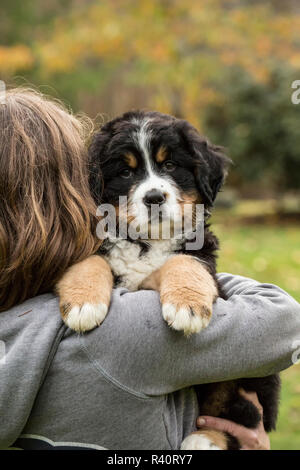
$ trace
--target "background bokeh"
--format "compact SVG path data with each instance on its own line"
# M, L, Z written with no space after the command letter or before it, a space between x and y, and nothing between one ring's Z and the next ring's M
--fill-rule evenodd
M219 203L213 221L221 240L220 269L253 277L261 281L279 284L300 302L300 107L291 103L291 83L300 77L300 5L298 0L212 0L208 1L182 0L46 0L0 0L0 78L10 85L36 85L42 91L64 100L76 111L84 111L101 123L127 110L136 108L155 109L188 119L214 142L224 146L234 162L225 191L220 194ZM279 449L300 449L300 367L295 366L282 374L284 383L278 432L272 436L272 447Z

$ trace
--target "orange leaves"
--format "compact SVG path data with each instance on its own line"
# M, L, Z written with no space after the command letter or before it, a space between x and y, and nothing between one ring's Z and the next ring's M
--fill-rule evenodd
M295 53L291 55L290 59L290 63L294 68L299 69L300 69L300 52L296 53Z
M0 73L5 76L14 74L16 71L21 70L30 69L34 63L34 59L33 55L31 51L27 46L21 45L14 45L16 46L6 47L0 46Z
M289 16L277 13L267 6L262 5L232 6L232 2L221 0L212 0L208 2L195 2L194 0L162 2L158 0L130 0L126 2L105 0L85 4L72 10L64 17L54 23L53 33L48 34L36 44L43 70L49 73L69 71L87 59L103 60L107 62L134 63L137 68L144 63L153 69L167 63L168 67L177 67L179 59L183 63L188 56L201 65L201 55L211 53L211 66L218 63L223 66L241 65L252 70L256 61L259 68L262 60L269 58L290 61L291 64L299 64L295 48L300 28L300 15ZM182 68L182 74L187 72Z
M180 101L181 111L192 117L208 103L220 99L219 92L214 89L214 80L223 76L228 67L242 67L258 81L266 81L270 72L270 63L278 62L300 67L300 13L279 11L272 8L269 2L233 2L229 0L214 0L199 2L192 0L95 0L84 2L74 2L72 8L61 13L58 6L57 18L49 29L42 29L37 25L32 26L32 48L21 46L0 49L0 70L12 75L25 68L30 69L34 63L41 81L51 82L57 75L74 74L75 88L81 91L83 73L76 75L78 70L86 70L87 75L97 75L102 66L113 74L121 70L123 83L139 86L151 91L152 103L159 103L164 110L174 107L174 102Z
M152 51L151 55L152 59L156 61L158 63L162 62L166 62L170 57L169 56L169 52L167 48L162 44L160 43L156 43L153 48Z

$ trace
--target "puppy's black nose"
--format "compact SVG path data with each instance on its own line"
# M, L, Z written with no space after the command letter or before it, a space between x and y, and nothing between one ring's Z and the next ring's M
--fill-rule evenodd
M155 204L162 205L166 200L166 198L164 194L159 190L155 189L152 189L146 193L143 199L144 204L149 207L152 205L150 204Z

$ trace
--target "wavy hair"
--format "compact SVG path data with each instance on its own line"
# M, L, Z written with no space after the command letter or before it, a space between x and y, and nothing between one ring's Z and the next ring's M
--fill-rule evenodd
M68 267L95 252L99 244L95 235L96 215L96 207L89 191L88 178L88 159L85 144L85 139L91 130L90 121L77 118L67 111L62 104L50 99L35 91L28 89L14 89L7 91L5 104L0 104L0 311L6 310L30 297L50 291Z

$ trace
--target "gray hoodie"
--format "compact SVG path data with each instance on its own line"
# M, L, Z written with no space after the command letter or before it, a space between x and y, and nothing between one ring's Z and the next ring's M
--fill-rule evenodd
M47 448L139 449L178 449L182 441L195 427L195 421L199 412L193 385L242 377L254 377L272 374L290 366L300 337L300 305L278 287L268 284L260 284L252 280L227 274L220 274L219 279L229 299L216 301L211 323L205 331L187 338L168 327L162 318L158 293L151 291L128 292L122 288L114 291L109 313L102 326L82 336L67 329L60 318L57 298L51 294L39 296L0 315L0 448L15 447L40 449Z

